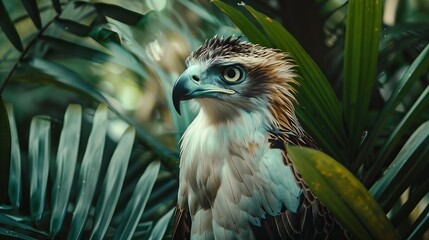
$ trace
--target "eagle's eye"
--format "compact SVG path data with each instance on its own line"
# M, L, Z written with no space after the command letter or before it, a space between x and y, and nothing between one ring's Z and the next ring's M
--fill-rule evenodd
M234 83L242 79L244 74L243 75L243 71L240 67L234 66L227 66L223 71L223 79L228 83Z

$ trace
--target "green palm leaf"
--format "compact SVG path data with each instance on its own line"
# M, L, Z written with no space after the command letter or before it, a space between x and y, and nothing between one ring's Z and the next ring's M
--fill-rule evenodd
M90 239L101 239L103 238L111 220L122 189L123 183L128 165L128 160L130 157L135 135L135 129L129 126L123 135L113 155L108 168L96 208L96 213L94 219L93 229L91 234Z
M160 161L156 161L151 163L146 169L144 173L141 177L136 186L133 194L124 212L123 220L116 231L114 239L131 239L132 236L137 226L138 220L141 216L145 208L148 199L151 192L160 168Z
M29 164L30 198L30 212L33 220L40 221L44 210L46 193L48 176L50 157L50 118L46 116L38 116L33 118L30 128L29 145Z
M51 235L55 236L59 232L63 222L69 201L69 198L72 185L77 158L80 136L82 114L80 105L70 105L65 114L63 128L61 134L57 155L55 169L55 177L52 192L52 201L51 199L52 208L50 228Z
M386 216L382 209L361 183L344 167L336 161L327 155L319 151L313 149L287 146L287 151L294 165L312 191L320 200L335 216L340 222L348 230L358 239L399 239L398 235Z
M94 117L94 123L89 137L87 146L80 170L78 181L77 190L78 190L76 206L74 210L68 239L79 239L83 231L91 205L87 203L92 202L95 192L95 188L98 181L102 157L104 149L107 126L107 115L108 113L106 105L100 105L98 108Z
M347 131L349 135L348 141L350 146L349 151L349 158L354 158L362 139L364 125L367 119L370 101L376 76L376 72L378 53L378 48L381 28L382 6L382 1L376 0L350 0L348 3L348 12L346 30L344 56L344 61L343 100L343 107L344 115Z
M81 171L74 171L77 164L78 149L81 127L82 112L80 105L70 105L67 110L65 116L57 153L56 161L50 162L50 118L45 116L34 116L30 129L29 148L30 212L32 217L23 216L18 212L20 204L19 198L22 186L25 182L17 180L23 170L19 165L20 158L12 157L10 182L10 198L15 199L12 207L4 205L0 207L0 225L13 227L13 231L0 227L0 235L20 237L26 239L38 239L59 238L80 239L83 234L89 234L91 239L101 239L105 237L108 228L117 228L116 235L131 239L143 213L160 168L160 161L151 162L138 183L130 200L126 202L127 207L123 209L116 209L127 171L135 136L135 128L129 127L121 138L111 158L99 195L95 194L96 185L101 181L99 172L103 163L102 158L104 151L108 111L106 105L100 105L95 113L92 131L89 137L82 163L78 165ZM153 236L160 238L165 232L166 224L172 216L169 212L154 230ZM12 123L12 149L18 149L18 142L12 108L8 106L9 118ZM48 189L48 169L53 169L53 186L51 190ZM111 220L116 213L124 219L117 227ZM64 226L66 215L73 213L69 226ZM51 206L45 204L45 198L49 196L50 192ZM90 218L92 223L89 230L85 228L86 223ZM45 229L44 222L50 218L50 226ZM95 215L89 214L89 209L95 209ZM77 188L72 189L73 183ZM95 197L96 204L92 203ZM74 210L69 209L74 205Z
M7 112L6 107L0 94L0 129L2 129L0 136L0 142L3 144L0 144L0 159L9 159L11 155L11 133L12 127L10 121L11 116ZM1 176L0 179L0 183L1 189L8 189L9 168L12 170L15 170L17 166L12 164L8 161L0 161L1 170L0 171ZM5 202L7 198L7 193L3 191L0 194L0 202ZM16 206L16 195L12 193L11 200L14 206ZM16 179L14 179L13 182L16 182ZM13 189L13 191L17 189ZM11 191L11 189L8 190Z
M9 176L9 183L8 188L9 198L11 202L12 207L16 209L20 206L21 202L22 188L22 177L21 170L22 172L20 145L19 146L18 136L14 113L12 105L7 105L6 107L9 119L11 134L11 138L13 142L11 145L10 170L10 174L6 174L3 176ZM6 157L2 156L2 159L9 159ZM3 126L1 129L5 129Z

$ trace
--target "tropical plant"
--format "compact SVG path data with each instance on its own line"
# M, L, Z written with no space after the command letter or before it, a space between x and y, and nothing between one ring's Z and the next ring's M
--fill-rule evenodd
M100 105L94 116L92 129L86 147L83 159L78 165L77 161L82 119L82 111L80 105L70 105L65 115L57 152L55 160L51 160L51 125L50 118L46 116L37 116L32 119L30 130L27 167L21 164L21 153L14 115L12 106L8 106L8 113L11 132L11 148L10 177L8 189L11 205L2 205L1 221L2 227L0 231L2 235L27 239L49 239L53 237L65 239L79 239L86 233L90 239L114 238L119 239L129 239L133 236L143 237L148 225L138 226L139 220L144 210L159 171L160 165L159 161L150 163L136 185L131 197L127 200L119 201L127 170L135 135L134 127L128 127L121 138L110 160L105 174L101 173L103 156L108 122L108 111L106 105ZM169 211L157 224L152 232L150 237L162 236L166 229L166 225L173 212ZM30 194L28 204L22 196L24 187L27 187ZM65 223L66 215L70 214L68 208L75 205L70 222ZM29 215L24 214L23 205L29 205ZM21 177L26 167L29 175L25 178ZM139 163L135 161L131 163L131 168L135 168ZM48 185L48 177L51 170L52 182ZM96 191L97 184L101 185L100 190ZM22 179L27 179L28 183L24 183ZM97 194L97 201L92 201ZM71 225L65 230L64 225ZM92 227L87 227L90 221Z

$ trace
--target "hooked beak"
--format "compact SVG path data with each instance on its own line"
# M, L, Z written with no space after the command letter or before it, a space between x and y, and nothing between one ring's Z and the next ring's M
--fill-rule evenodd
M218 97L218 93L229 94L234 94L235 92L234 90L221 88L214 85L205 83L204 79L202 79L197 66L192 66L185 70L182 74L176 81L173 87L172 96L173 103L175 108L179 115L181 114L180 109L180 102L183 100L187 100L200 97L201 98L214 98Z

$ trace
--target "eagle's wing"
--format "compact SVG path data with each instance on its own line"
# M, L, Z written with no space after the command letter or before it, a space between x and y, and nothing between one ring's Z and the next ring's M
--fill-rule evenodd
M295 213L285 209L278 215L274 216L267 215L263 221L261 229L255 228L254 233L261 239L349 239L348 235L335 220L331 214L313 194L303 180L301 176L295 169L290 160L284 147L284 143L287 142L290 144L317 148L316 144L310 137L304 136L300 137L278 132L272 134L272 148L279 148L283 150L283 157L284 163L292 169L295 179L302 190L301 198L301 202L297 212Z
M177 205L175 214L174 221L172 236L172 240L179 240L190 239L191 222L191 218L189 213L189 209L180 207L181 206Z

